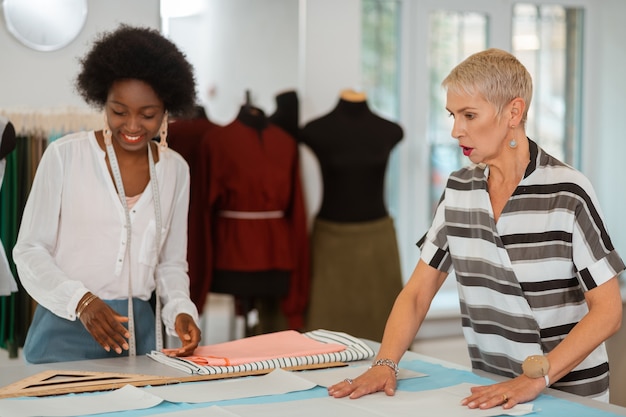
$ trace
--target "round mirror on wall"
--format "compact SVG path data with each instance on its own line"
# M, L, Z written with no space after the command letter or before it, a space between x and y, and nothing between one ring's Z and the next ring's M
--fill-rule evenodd
M3 11L6 24L10 33L23 44L38 51L53 51L64 47L74 40L83 28L87 15L87 0L3 0Z

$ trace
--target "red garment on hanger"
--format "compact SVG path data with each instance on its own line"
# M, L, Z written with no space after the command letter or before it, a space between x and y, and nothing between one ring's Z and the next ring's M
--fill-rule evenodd
M190 206L190 244L188 252L192 299L201 311L211 286L213 270L248 271L291 270L289 293L282 301L281 307L288 320L290 328L299 329L303 328L303 317L309 296L309 248L305 208L300 177L298 146L294 139L282 129L269 123L262 111L244 105L236 120L227 125L213 130L201 141L197 166L198 183L204 183L198 191L198 200ZM281 216L270 218L236 218L240 212L253 213L283 212Z
M205 118L194 118L190 119L181 119L173 121L168 124L168 134L167 141L169 147L179 153L187 162L190 168L191 178L193 183L193 172L196 158L198 157L198 149L203 137L211 130L220 126Z

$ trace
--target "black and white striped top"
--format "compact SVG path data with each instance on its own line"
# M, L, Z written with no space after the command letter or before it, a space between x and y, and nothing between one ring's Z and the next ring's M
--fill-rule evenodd
M613 247L602 218L594 191L588 179L578 171L550 156L530 140L530 162L522 180L505 206L497 223L495 223L487 187L488 167L480 164L465 168L451 174L429 231L419 243L422 260L441 271L455 271L460 299L463 328L473 368L511 377L522 374L521 364L527 356L550 352L588 311L584 293L607 281L626 269L624 263ZM599 397L608 391L608 366L606 350L603 343L571 372L554 384L554 388L584 396Z

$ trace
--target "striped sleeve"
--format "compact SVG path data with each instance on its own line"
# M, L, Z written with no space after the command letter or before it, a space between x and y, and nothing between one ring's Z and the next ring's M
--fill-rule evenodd
M445 191L439 202L430 228L426 234L416 243L421 252L420 258L426 263L432 267L449 274L452 270L452 263L449 251L448 242L447 230L445 222Z

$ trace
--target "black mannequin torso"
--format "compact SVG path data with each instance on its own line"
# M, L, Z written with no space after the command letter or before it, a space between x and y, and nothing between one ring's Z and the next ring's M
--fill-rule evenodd
M2 135L0 141L0 160L4 159L9 153L15 149L16 145L16 133L13 125L11 122L7 121L2 131Z
M335 108L329 113L306 124L302 130L301 139L316 155L320 164L323 182L323 195L321 208L317 214L319 218L340 222L358 222L382 218L388 214L384 198L384 182L388 159L391 151L403 136L403 130L399 125L379 117L370 110L366 101L349 101L341 98Z
M282 128L296 140L299 140L300 133L299 124L299 104L297 94L295 91L287 91L276 96L276 109L274 113L267 118L272 123Z

